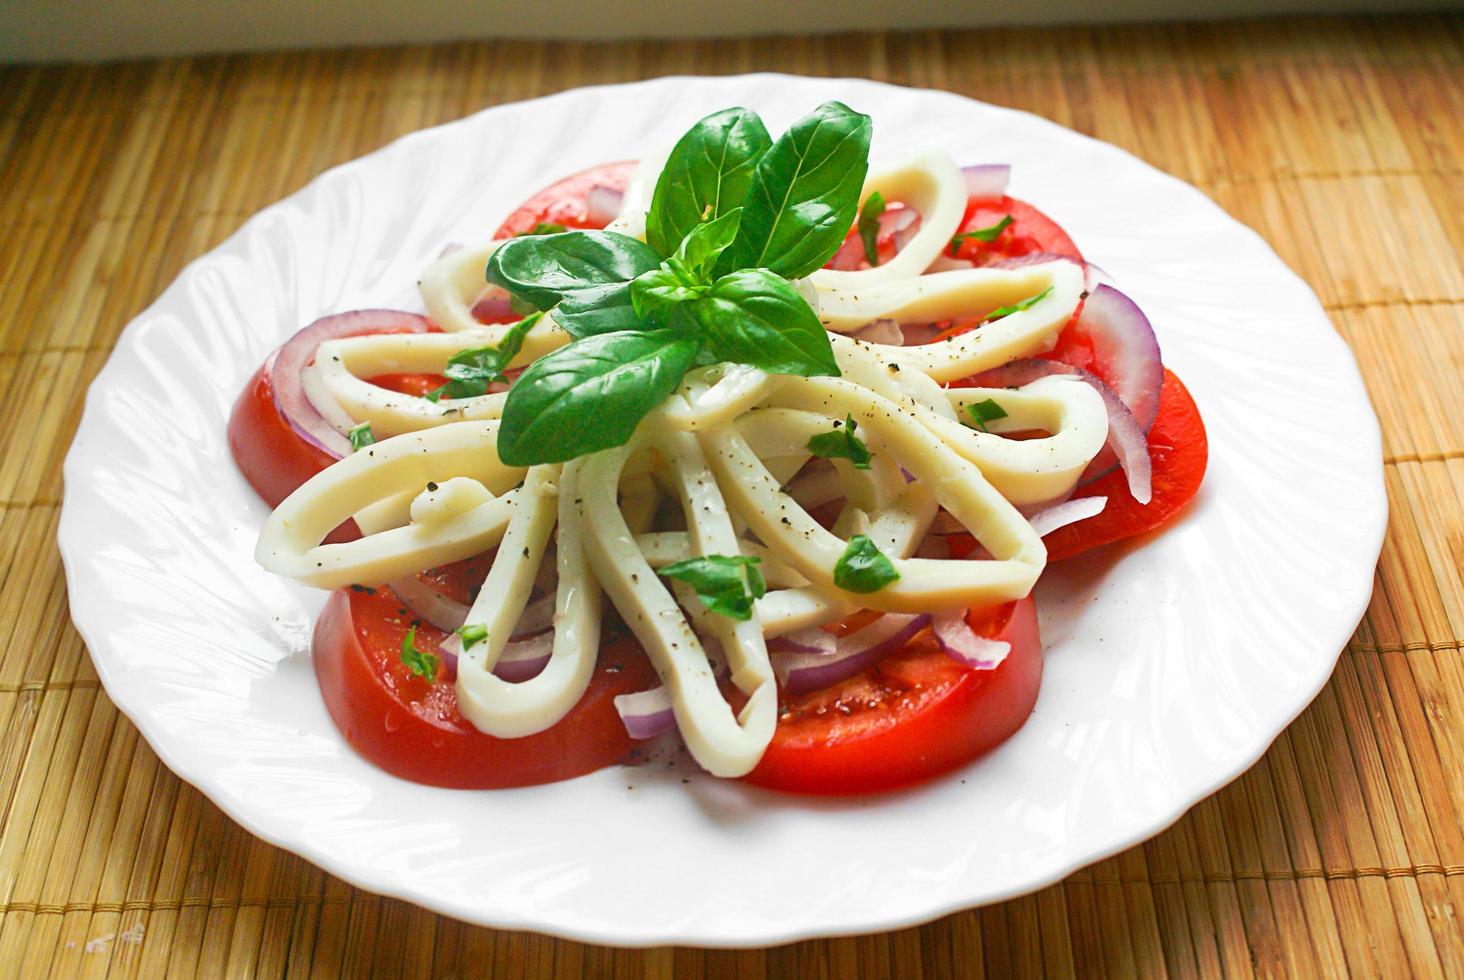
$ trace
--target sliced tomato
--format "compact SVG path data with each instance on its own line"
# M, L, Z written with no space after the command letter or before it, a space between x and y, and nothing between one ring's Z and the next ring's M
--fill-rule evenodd
M1042 253L1067 256L1081 262L1083 257L1071 239L1057 223L1035 207L1019 199L1005 196L998 198L971 198L957 234L995 227L1008 217L1013 220L989 243L973 238L964 239L955 252L956 257L984 266L1007 259Z
M537 192L507 217L494 234L494 238L509 238L531 231L537 224L558 224L568 228L595 229L604 227L604 223L590 221L586 202L591 191L599 185L615 191L625 191L637 165L637 161L622 161L593 167L565 178Z
M276 507L304 482L336 461L334 457L303 439L280 412L268 372L263 365L251 378L232 410L227 428L227 437L234 460L248 483L272 507ZM371 383L407 394L422 395L446 382L444 377L427 374L397 374L370 378ZM330 541L351 540L358 536L354 530L344 538L338 531Z
M1030 597L1019 602L968 614L968 621L981 635L1010 641L1012 652L995 671L973 671L957 663L940 650L928 630L869 670L824 690L782 699L777 729L761 761L746 780L765 787L806 794L844 794L883 791L923 780L961 766L1012 736L1028 718L1037 697L1042 671L1042 654L1034 600Z
M498 788L539 784L573 778L619 761L633 745L613 704L614 696L654 687L658 679L637 645L626 640L605 644L587 692L562 720L545 731L521 738L499 739L480 732L458 713L454 684L444 678L442 668L432 682L411 672L401 660L401 644L411 625L410 615L388 590L339 590L331 595L315 627L312 659L328 711L349 744L370 762L395 775L420 783L457 788ZM447 634L421 623L413 640L419 649L433 654Z
M1166 368L1156 420L1147 435L1152 467L1152 499L1148 505L1140 505L1128 492L1126 475L1119 469L1078 490L1076 497L1105 495L1108 499L1104 510L1092 518L1055 530L1044 539L1050 561L1061 560L1106 544L1159 528L1173 519L1196 496L1207 468L1208 446L1204 424L1193 399L1178 378Z

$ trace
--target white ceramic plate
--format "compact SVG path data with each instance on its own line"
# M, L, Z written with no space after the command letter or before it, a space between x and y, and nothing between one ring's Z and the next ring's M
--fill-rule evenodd
M109 693L168 765L251 831L358 885L483 925L536 930L598 943L740 946L893 928L1030 891L1154 834L1251 764L1321 687L1366 605L1385 520L1378 428L1353 360L1309 290L1260 239L1195 190L1114 148L1028 115L945 94L859 81L761 75L723 79L679 78L592 89L501 107L409 137L329 173L259 215L184 273L126 332L93 387L67 466L60 534L74 616ZM355 757L333 730L309 667L308 634L324 595L265 574L250 558L266 510L232 466L223 431L230 404L262 358L298 327L327 312L374 306L418 307L413 282L446 242L484 238L513 205L550 180L675 137L700 115L736 103L760 110L775 133L820 101L838 98L875 117L875 156L910 144L942 146L961 162L1012 162L1014 192L1053 215L1154 321L1167 363L1185 379L1203 412L1212 445L1209 476L1197 502L1174 527L1128 552L1048 573L1040 587L1048 673L1033 719L1008 743L971 767L911 792L838 802L811 802L657 768L612 769L566 783L516 791L454 792L400 782Z

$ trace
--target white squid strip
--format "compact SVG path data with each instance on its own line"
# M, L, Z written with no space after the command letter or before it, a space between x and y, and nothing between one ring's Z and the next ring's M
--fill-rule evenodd
M946 153L936 150L912 154L890 166L871 172L866 178L861 197L861 205L877 190L887 202L901 202L919 211L921 228L889 262L868 269L853 271L819 269L809 277L818 289L856 292L876 285L919 276L944 252L960 225L967 203L967 186L962 172Z

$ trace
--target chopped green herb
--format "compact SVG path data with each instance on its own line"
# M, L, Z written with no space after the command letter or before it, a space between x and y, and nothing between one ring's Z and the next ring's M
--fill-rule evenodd
M524 337L542 318L542 313L534 312L509 328L499 346L479 348L463 351L450 358L444 373L449 379L448 383L424 395L429 401L437 402L445 395L451 398L464 398L480 396L486 393L490 384L495 381L507 381L504 370L521 349Z
M455 631L461 640L461 649L465 652L478 643L486 639L489 632L484 624L466 624Z
M524 237L556 234L565 232L568 229L563 224L538 222L529 230L517 233L515 237Z
M1043 299L1052 292L1053 287L1049 287L1040 293L1011 305L997 308L986 315L984 321L990 321L1028 309Z
M413 625L403 639L401 649L401 660L414 675L423 677L430 681L435 679L440 660L439 656L420 650L415 644L417 626Z
M878 265L878 252L877 245L881 218L886 209L886 203L880 192L875 191L865 201L861 208L857 222L858 233L862 241L865 257L871 266Z
M987 423L1007 417L1008 413L992 399L989 398L981 402L967 405L966 410L973 420L976 426L983 431L988 431Z
M834 582L836 586L850 592L865 594L877 591L901 577L893 564L866 535L854 535L834 567Z
M367 421L349 430L348 437L353 451L372 445L376 442L372 429L371 423Z
M661 576L685 582L693 588L701 602L711 611L739 621L751 620L754 602L766 593L766 582L756 566L761 560L754 556L735 556L711 555L681 561L664 566L658 571Z
M953 257L957 254L960 247L966 240L974 240L986 243L992 242L1008 227L1013 223L1013 218L1009 213L994 225L958 234L952 238L949 247L949 252Z
M870 469L871 453L864 442L855 433L858 427L857 423L850 414L842 425L836 421L832 431L812 436L807 444L807 448L813 455L827 459L841 458L848 459L856 469Z

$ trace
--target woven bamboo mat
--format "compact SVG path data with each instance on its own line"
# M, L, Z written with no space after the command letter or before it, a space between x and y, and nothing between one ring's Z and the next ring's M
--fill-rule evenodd
M0 67L0 636L0 973L24 975L595 975L638 976L1248 974L1464 975L1464 384L1464 17L1440 17L629 44L490 44L179 60L95 67ZM1264 235L1314 287L1358 357L1383 424L1392 515L1370 610L1325 690L1255 768L1155 839L1032 896L896 933L746 952L616 951L470 927L356 890L246 834L164 768L105 696L69 616L55 540L62 458L77 421L82 393L123 328L181 269L256 211L322 171L408 132L494 104L575 86L665 74L767 70L871 77L947 89L1038 113L1121 146L1199 186Z

